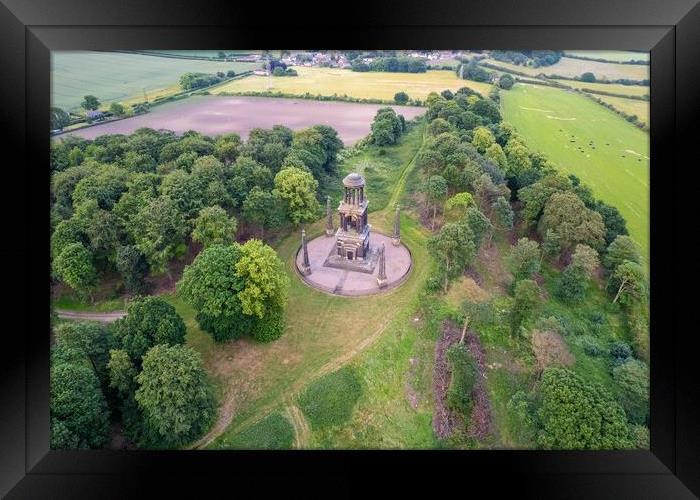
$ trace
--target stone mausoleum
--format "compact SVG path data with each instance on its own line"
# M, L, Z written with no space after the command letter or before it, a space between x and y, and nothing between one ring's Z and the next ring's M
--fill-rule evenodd
M343 196L337 207L337 219L331 206L331 198L326 199L326 224L325 233L309 241L303 229L301 236L301 245L296 258L296 266L302 279L311 286L332 294L354 296L371 294L398 286L406 277L411 267L411 256L409 250L401 243L400 232L400 216L399 207L395 209L394 231L392 237L373 230L368 221L368 208L369 202L365 195L365 179L358 173L351 173L343 179ZM335 227L336 220L339 226Z
M368 209L369 201L364 195L365 181L363 176L357 173L351 173L343 179L344 195L338 206L339 226L335 234L335 245L328 256L324 264L326 266L346 269L355 271L373 273L379 255L378 249L370 246L370 233L371 227L368 223Z

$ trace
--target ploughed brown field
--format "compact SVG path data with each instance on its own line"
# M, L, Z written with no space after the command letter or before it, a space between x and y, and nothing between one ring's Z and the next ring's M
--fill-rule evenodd
M296 99L236 96L194 96L182 101L169 103L155 107L146 114L68 132L59 136L70 134L89 139L106 134L129 134L142 127L172 130L179 135L191 129L212 136L234 132L246 139L252 128L268 128L280 124L295 130L323 123L336 129L345 146L353 144L370 132L370 126L376 112L382 105ZM425 112L425 108L408 106L391 106L408 120Z

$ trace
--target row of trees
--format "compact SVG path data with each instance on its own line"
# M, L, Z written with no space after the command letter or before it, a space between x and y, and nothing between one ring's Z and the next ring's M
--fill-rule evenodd
M524 51L491 51L491 58L499 61L506 62L517 65L530 66L535 67L550 66L556 64L563 55L563 51L543 50L526 50Z
M372 143L378 146L383 146L395 144L406 129L406 123L403 115L398 115L392 108L386 107L378 110L371 125L371 132L370 139Z
M529 151L523 138L494 112L488 101L470 91L446 92L428 97L428 140L416 159L424 174L423 193L432 229L436 230L436 214L441 212L443 224L429 240L428 247L437 264L438 272L428 284L446 291L450 280L459 277L474 260L481 245L499 231L510 231L517 215L521 222L520 231L530 237L521 237L506 255L505 264L513 278L506 297L481 303L466 303L463 315L467 326L492 329L497 324L507 325L513 344L529 337L533 328L539 328L556 340L561 327L555 318L537 318L544 307L541 270L544 261L565 268L554 280L554 293L561 302L574 306L584 301L591 285L602 278L610 294L610 303L623 305L623 317L630 318L644 307L647 287L638 251L627 233L625 221L616 209L594 198L590 190L574 176L565 177L558 174L546 156ZM631 349L619 355L620 347L613 345L609 352L614 365L610 372L616 384L614 393L584 379L565 368L549 368L545 362L537 375L542 377L531 394L515 395L509 404L509 410L525 419L523 426L536 429L536 438L541 446L549 448L623 448L648 445L648 369L643 361L633 358ZM470 407L470 394L461 392L452 396L454 410L461 411ZM562 353L561 360L554 355L554 366L567 360ZM459 364L454 363L461 380L463 375Z
M191 72L181 75L179 82L180 85L183 90L193 90L210 86L220 82L227 78L232 78L236 74L234 70L230 70L225 73L223 72L218 72L214 74Z
M54 276L87 297L99 282L100 274L114 271L121 273L126 288L134 294L146 291L146 275L168 272L168 263L184 254L190 239L207 246L232 243L241 220L264 236L264 232L316 219L320 212L318 197L319 186L335 175L337 153L343 145L334 130L326 125L295 132L283 127L253 130L245 144L235 133L210 139L192 131L179 137L170 132L142 129L129 136L105 135L89 141L72 137L52 144L52 232L51 245Z
M423 73L427 71L427 65L424 59L412 57L377 57L367 64L361 60L353 60L351 64L352 71L363 72L371 71L388 72L419 73Z
M119 422L125 436L141 446L170 448L182 446L199 437L211 425L215 412L214 396L199 354L184 345L185 324L172 306L159 297L135 298L128 307L127 316L108 326L89 322L64 323L56 328L56 340L51 357L51 446L56 449L97 448L104 446L110 439L110 422Z

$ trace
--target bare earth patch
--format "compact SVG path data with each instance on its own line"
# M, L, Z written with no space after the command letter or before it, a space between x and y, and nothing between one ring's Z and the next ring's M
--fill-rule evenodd
M468 434L477 439L481 440L487 437L492 431L491 407L487 391L485 385L486 355L478 336L474 331L468 330L465 340L469 351L475 361L477 368L477 376L474 388L472 392L473 405L471 417L471 421L468 428Z
M447 350L454 344L458 342L461 335L460 329L451 321L445 321L442 326L440 337L436 343L433 382L434 406L435 406L432 423L434 432L437 437L443 439L451 436L463 423L457 414L451 411L447 406L446 396L451 379L451 374L447 357Z
M532 332L531 342L537 363L537 367L540 372L549 366L556 365L569 366L573 365L575 358L570 352L563 338L558 333L551 331L542 331L536 330Z
M500 250L496 244L492 243L487 245L482 245L479 251L478 257L486 269L486 273L492 280L490 290L487 285L487 291L503 294L508 292L507 288L512 279L512 275L503 267L503 259Z

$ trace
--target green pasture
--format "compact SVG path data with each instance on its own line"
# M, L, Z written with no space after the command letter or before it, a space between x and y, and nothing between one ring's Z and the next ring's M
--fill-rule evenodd
M221 62L217 61L191 60L134 54L111 52L55 51L51 53L51 97L52 105L70 111L80 110L80 104L84 95L95 95L103 104L128 101L135 99L143 101L144 91L152 101L155 94L169 88L177 86L181 75L188 72L212 73L231 70L238 72L247 71L258 67L259 63Z
M626 121L615 113L576 93L554 88L517 83L513 90L501 92L501 101L505 120L513 124L532 150L544 152L564 174L574 174L593 190L595 196L618 208L627 221L630 236L638 243L642 255L647 262L649 257L650 192L649 181L649 135Z

